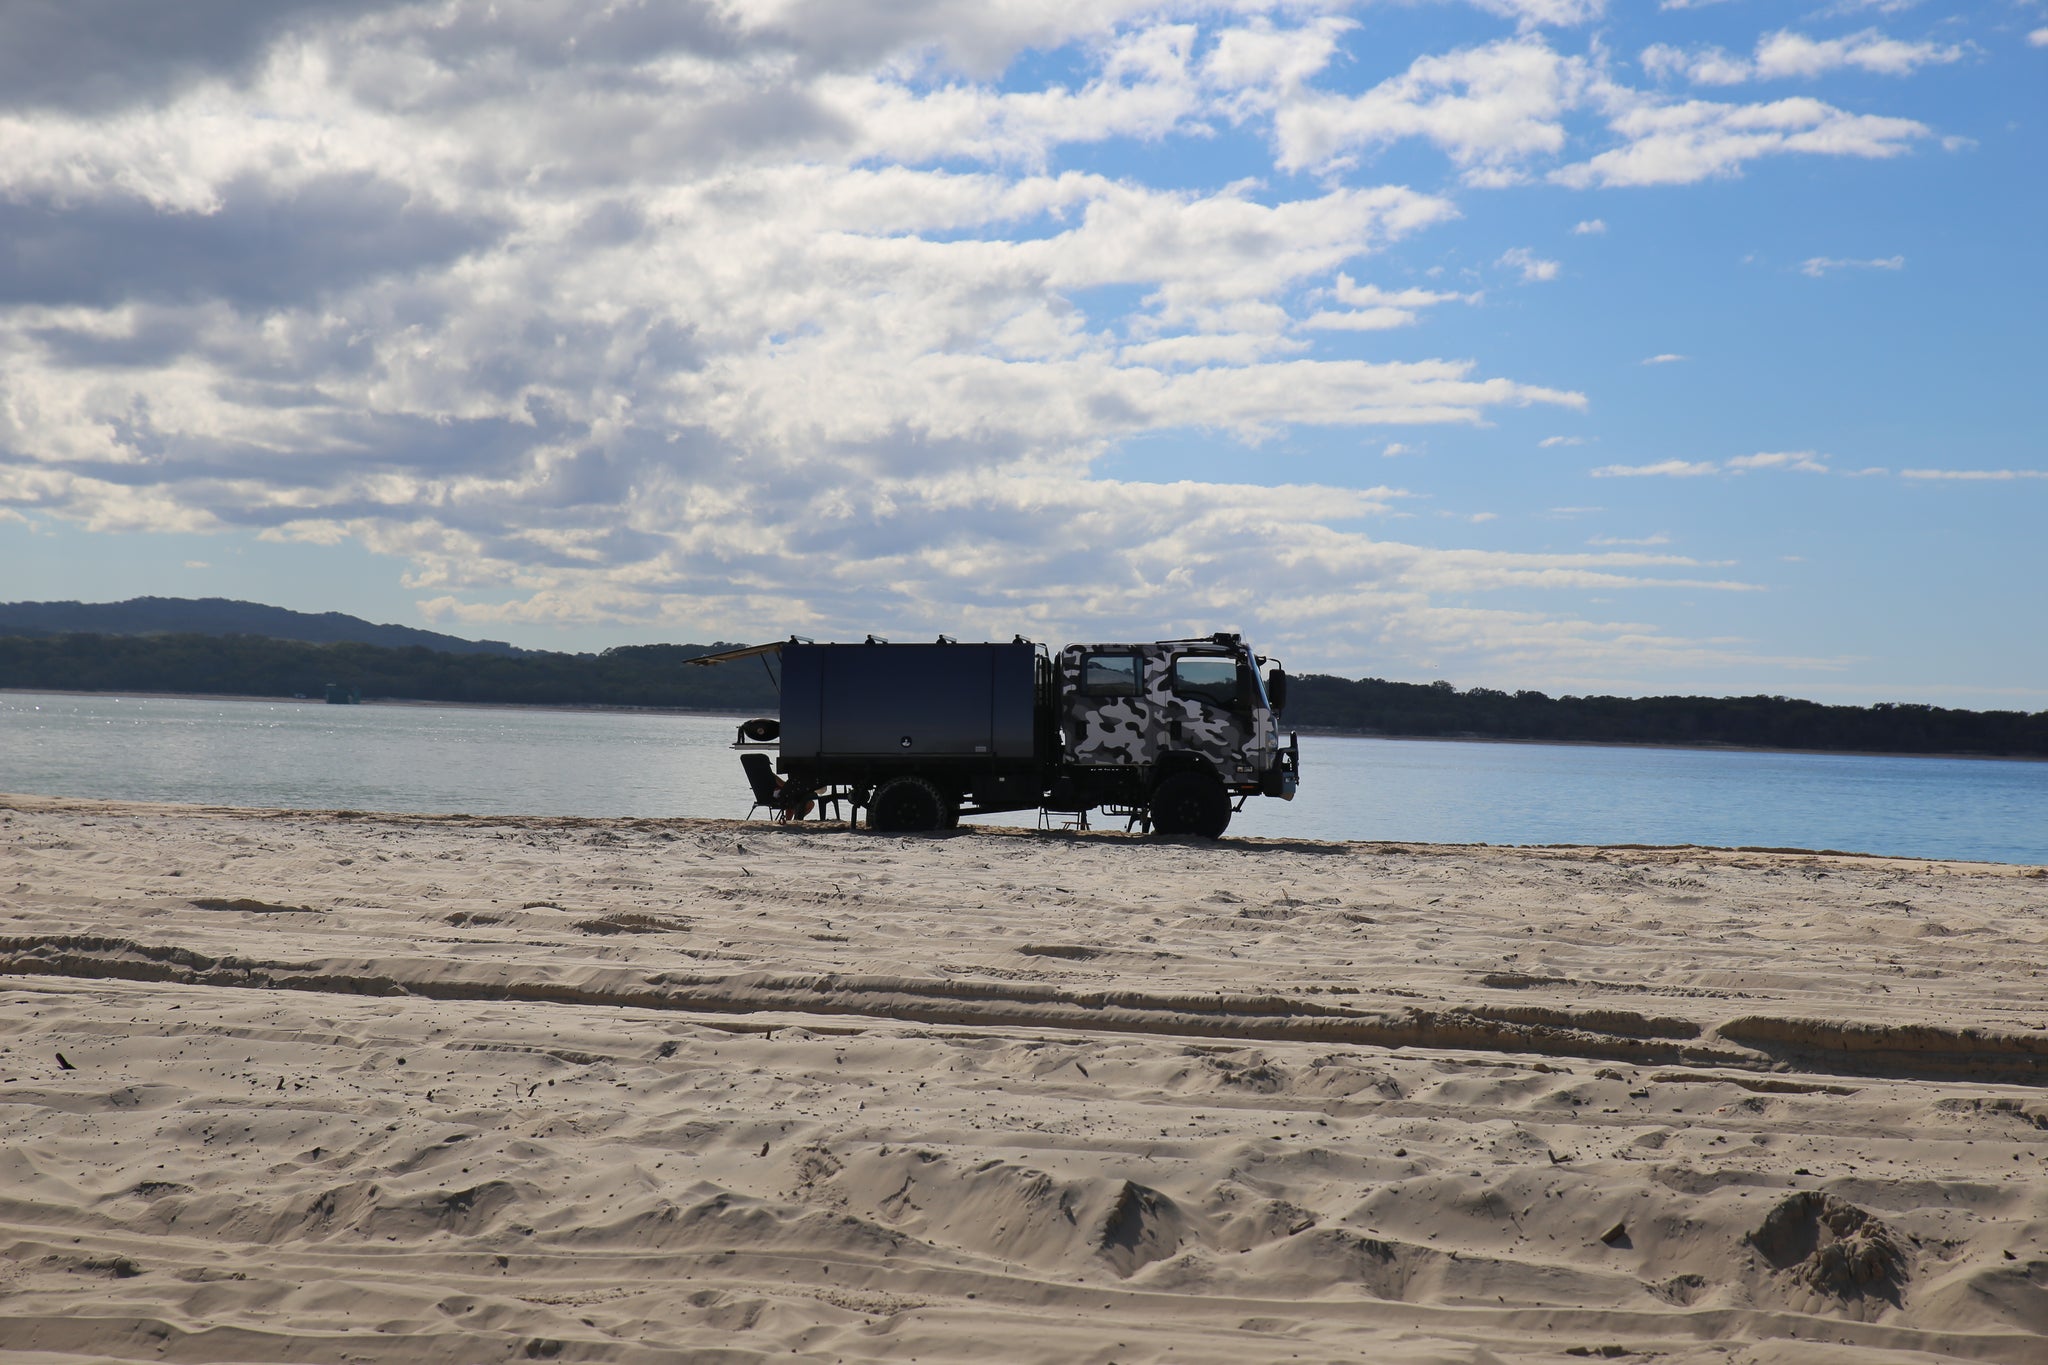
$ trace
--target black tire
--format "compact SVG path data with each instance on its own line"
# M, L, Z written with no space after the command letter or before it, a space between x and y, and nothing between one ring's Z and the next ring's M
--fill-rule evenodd
M879 832L926 832L944 827L950 803L932 783L922 777L902 776L884 782L877 787L868 805L869 829Z
M1228 827L1232 813L1229 797L1219 781L1205 774L1183 772L1167 775L1155 791L1149 808L1154 831L1163 835L1197 834L1210 839L1220 838Z

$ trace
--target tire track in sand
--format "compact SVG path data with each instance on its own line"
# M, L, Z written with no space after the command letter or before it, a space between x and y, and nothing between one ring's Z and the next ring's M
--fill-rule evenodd
M1706 1030L1691 1021L1621 1011L1479 1006L1358 1011L1276 995L1094 991L996 981L829 973L691 973L588 966L558 981L503 965L400 958L334 959L294 962L215 956L177 945L147 944L116 936L54 934L0 937L0 974L164 982L225 988L622 1007L728 1015L765 1013L856 1016L925 1024L1012 1027L1529 1054L1640 1063L1800 1070L1867 1076L2048 1085L2048 1037L1926 1025L1883 1025L1746 1014Z

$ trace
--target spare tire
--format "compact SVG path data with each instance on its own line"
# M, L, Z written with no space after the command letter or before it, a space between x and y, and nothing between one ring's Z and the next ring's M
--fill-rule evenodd
M868 824L870 829L879 832L922 832L936 830L945 825L951 804L935 785L922 777L900 776L884 782L876 788L868 805Z
M755 743L769 743L779 740L781 726L779 720L772 718L758 718L745 721L739 726L739 733L745 741Z
M1171 835L1191 833L1212 839L1220 838L1229 825L1232 813L1229 796L1217 779L1206 774L1180 771L1166 776L1155 790L1150 806L1152 825L1157 833Z

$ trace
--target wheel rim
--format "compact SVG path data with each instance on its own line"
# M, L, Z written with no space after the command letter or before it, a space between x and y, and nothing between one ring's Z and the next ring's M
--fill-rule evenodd
M1213 792L1195 783L1174 777L1155 794L1152 809L1153 826L1158 832L1169 834L1191 833L1210 838L1218 837L1221 828L1215 807L1223 794L1219 789Z
M940 814L937 803L927 791L913 785L904 785L885 792L873 810L880 826L885 831L919 832L936 828L939 822Z

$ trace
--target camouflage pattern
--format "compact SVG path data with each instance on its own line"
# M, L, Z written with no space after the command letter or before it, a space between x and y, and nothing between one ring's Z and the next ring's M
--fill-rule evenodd
M1166 752L1189 751L1209 759L1227 787L1256 786L1261 772L1278 760L1278 726L1259 686L1250 716L1206 698L1174 691L1172 666L1177 658L1229 660L1251 670L1245 651L1207 642L1187 643L1077 645L1062 650L1058 659L1062 739L1067 762L1087 766L1152 765ZM1136 656L1139 667L1139 693L1134 696L1089 695L1080 685L1084 657L1097 654Z

